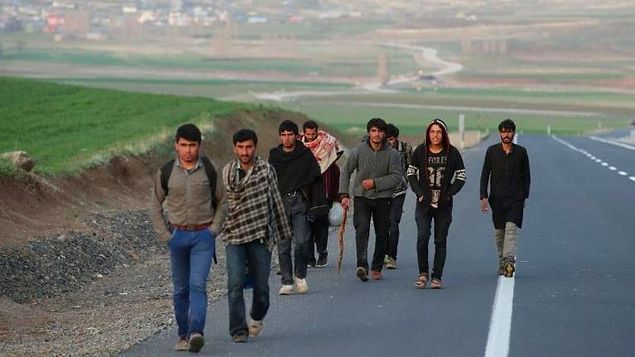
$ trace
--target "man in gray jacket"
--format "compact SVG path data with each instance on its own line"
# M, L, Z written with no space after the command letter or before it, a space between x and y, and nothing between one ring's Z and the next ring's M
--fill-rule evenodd
M373 118L367 124L368 138L352 149L346 164L341 172L340 183L340 195L342 207L347 210L350 206L349 186L352 172L357 171L356 177L353 184L354 208L354 225L356 233L356 241L357 261L356 276L363 282L368 281L368 260L367 256L370 222L372 216L376 235L375 248L371 265L371 279L376 280L382 279L381 272L386 251L390 224L390 216L393 190L402 180L401 164L398 152L388 145L385 138L387 123L382 118Z

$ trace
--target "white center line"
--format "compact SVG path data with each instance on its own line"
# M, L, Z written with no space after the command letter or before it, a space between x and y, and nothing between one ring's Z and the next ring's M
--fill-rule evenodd
M635 176L630 176L629 179L635 182Z
M489 330L488 339L484 357L507 357L509 352L510 337L513 307L513 302L515 278L508 278L500 276L498 282L497 289L493 306Z
M619 171L618 174L622 176L624 176L628 175L628 173L624 171Z

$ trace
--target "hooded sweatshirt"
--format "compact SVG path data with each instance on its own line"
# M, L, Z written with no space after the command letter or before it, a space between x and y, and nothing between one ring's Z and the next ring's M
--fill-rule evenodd
M426 132L426 140L421 144L417 146L412 156L412 159L408 167L407 174L408 181L413 191L418 198L423 197L422 201L416 203L423 205L426 209L430 207L433 201L433 192L431 186L431 180L435 180L434 184L438 184L440 190L438 194L438 208L452 207L453 203L453 196L461 190L466 180L466 172L462 158L459 152L450 142L445 123L440 120L436 119L428 125ZM433 124L437 124L441 127L442 135L442 140L441 144L443 148L440 154L434 154L430 151L429 134ZM429 157L434 156L441 158L440 162L445 162L445 170L431 170L429 163Z

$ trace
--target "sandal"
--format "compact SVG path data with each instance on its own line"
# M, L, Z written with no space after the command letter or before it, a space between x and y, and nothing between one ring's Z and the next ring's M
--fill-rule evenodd
M422 289L426 287L428 278L427 273L421 273L417 278L415 282L415 287Z

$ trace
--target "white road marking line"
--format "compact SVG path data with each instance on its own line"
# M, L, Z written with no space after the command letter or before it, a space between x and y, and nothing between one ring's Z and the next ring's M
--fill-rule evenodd
M493 305L488 337L485 353L485 357L507 357L509 352L510 337L513 307L513 302L515 278L499 277L494 303Z
M594 136L591 136L590 139L601 142L610 144L624 148L632 150L635 150L635 146L628 145L624 143L619 142L614 140L610 140Z
M598 163L612 171L617 171L618 169L614 166L609 166L609 164L594 156L588 152L577 147L559 138L552 134L552 138L558 142L568 147L574 151L579 152L585 155L594 161ZM595 137L591 137L592 139L604 142L613 143L611 144L617 144L604 139L599 138ZM628 173L624 171L618 171L617 173L622 176L627 176ZM635 182L635 176L629 176L630 180ZM621 144L617 146L622 146ZM635 147L632 148L635 150ZM627 146L629 145L624 145Z

